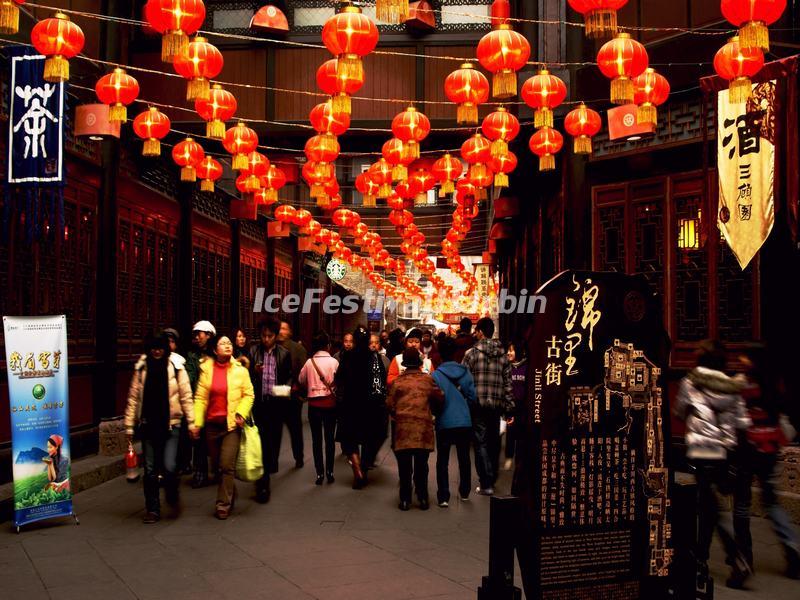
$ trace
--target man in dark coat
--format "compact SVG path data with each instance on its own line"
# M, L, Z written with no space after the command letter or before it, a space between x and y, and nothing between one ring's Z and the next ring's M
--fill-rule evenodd
M290 434L292 450L296 468L302 468L304 464L304 454L302 424L302 414L303 400L302 391L298 382L299 374L308 358L307 353L303 345L293 340L291 325L283 320L280 325L280 332L278 338L278 343L290 352L292 368L292 389L291 396L293 403L287 408L286 423Z
M293 401L291 397L292 373L291 357L288 350L277 344L277 337L280 332L280 322L270 318L259 323L260 342L252 346L249 351L250 371L255 397L253 408L253 418L259 430L262 446L262 456L264 467L264 476L256 484L256 501L263 503L268 502L270 497L270 473L277 473L283 425L291 411ZM276 395L284 390L275 389L278 386L288 387L287 395Z
M467 350L473 347L476 341L472 334L472 320L465 316L460 322L459 330L458 330L456 338L456 352L453 358L454 362L462 362Z

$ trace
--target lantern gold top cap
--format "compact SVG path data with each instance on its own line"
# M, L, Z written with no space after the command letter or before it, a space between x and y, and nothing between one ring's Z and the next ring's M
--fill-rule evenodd
M213 83L215 84L212 84L212 89L222 90L222 85L217 83Z
M616 36L617 38L624 39L630 39L631 37L630 33L626 32L618 32Z
M125 74L125 69L118 67L117 67L113 69L113 73L116 74Z
M472 63L470 62L464 62L466 63L462 63L460 67L462 69L473 69L474 67Z
M198 35L193 38L193 42L196 43L205 43L208 41L205 37Z
M54 13L54 18L61 20L69 21L70 20L68 16L66 14L59 11L56 11L55 15Z
M344 13L360 13L362 12L360 8L359 7L348 4L344 6L343 7L341 12Z

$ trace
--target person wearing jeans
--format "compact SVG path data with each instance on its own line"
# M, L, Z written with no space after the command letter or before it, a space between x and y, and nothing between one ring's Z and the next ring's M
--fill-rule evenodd
M194 414L190 382L182 360L171 360L168 340L164 335L147 340L146 351L136 363L129 390L125 418L126 431L130 443L134 433L134 429L138 424L141 435L144 458L144 490L146 509L144 523L154 523L160 519L159 474L164 472L166 501L175 507L178 501L178 479L176 471L178 445L180 436L181 421L185 419L189 424L193 424Z
M504 414L508 417L509 423L513 423L514 403L511 381L511 369L508 357L499 342L492 339L495 328L492 318L484 317L476 325L476 344L466 352L462 364L468 368L474 380L478 405L472 413L472 420L477 470L480 482L477 493L484 495L494 495L494 482L497 480L501 445L500 436L500 419Z
M449 481L449 461L451 447L456 447L459 470L459 494L462 501L468 500L471 486L471 470L470 449L472 441L472 423L470 411L477 404L473 379L468 369L453 360L457 347L454 339L445 336L439 343L438 351L443 361L431 376L444 394L444 408L436 420L436 439L437 451L436 464L438 505L443 508L448 506L450 498Z
M317 333L312 342L312 357L305 362L298 376L299 384L307 390L306 396L309 404L308 416L312 437L313 454L316 473L315 485L322 485L326 475L329 484L334 482L335 439L336 419L336 399L332 388L339 363L329 353L330 343L328 335L324 331ZM323 431L324 433L324 456L323 453Z

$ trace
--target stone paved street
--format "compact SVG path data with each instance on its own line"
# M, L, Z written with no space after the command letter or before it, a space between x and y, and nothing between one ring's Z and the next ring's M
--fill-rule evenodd
M78 527L67 520L31 525L17 536L6 523L0 531L0 596L4 599L113 600L252 599L289 600L398 600L402 599L471 600L487 567L489 498L472 496L469 503L454 502L448 510L434 506L426 513L415 508L405 514L396 509L396 469L393 455L385 449L367 490L351 491L348 465L341 457L337 460L335 485L314 486L310 460L300 472L291 469L289 446L282 452L282 471L274 478L272 502L262 506L251 500L252 486L238 483L240 495L233 517L223 523L212 517L214 489L191 490L186 484L182 491L183 512L178 519L167 516L157 525L142 525L143 503L140 484L131 486L122 477L77 495L75 505L82 523ZM800 585L778 576L783 567L777 543L762 520L754 522L758 573L750 592L734 592L718 586L718 600L800 598ZM719 581L725 581L721 560L712 564ZM504 472L499 490L507 491L509 474Z

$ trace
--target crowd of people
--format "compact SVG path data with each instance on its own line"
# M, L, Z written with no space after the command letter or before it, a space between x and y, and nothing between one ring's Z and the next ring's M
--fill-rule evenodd
M278 471L283 429L288 428L295 469L305 467L302 409L307 404L316 485L333 484L337 441L352 470L352 489L364 488L382 447L389 438L399 469L399 509L409 511L414 494L421 509L429 509L428 481L430 453L436 450L437 505L446 508L451 500L448 471L451 448L456 449L459 472L459 499L468 501L472 488L472 449L479 482L476 493L492 496L500 468L501 428L508 432L504 468L510 469L514 450L514 409L524 396L524 359L518 361L513 344L507 351L494 337L494 322L486 317L475 324L464 318L456 335L417 328L371 333L361 326L344 335L334 354L330 336L322 330L313 337L310 353L293 338L290 323L267 319L259 323L257 340L250 342L241 328L232 336L220 334L209 321L198 321L193 328L191 346L185 357L180 353L180 337L175 329L166 329L146 342L145 351L135 366L124 420L129 439L138 431L144 458L145 524L160 520L160 487L164 486L166 503L177 505L180 475L192 473L192 487L199 488L214 480L217 485L215 517L226 520L236 502L236 465L245 421L256 425L261 444L263 476L255 482L255 500L265 504L271 499L270 476Z

